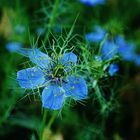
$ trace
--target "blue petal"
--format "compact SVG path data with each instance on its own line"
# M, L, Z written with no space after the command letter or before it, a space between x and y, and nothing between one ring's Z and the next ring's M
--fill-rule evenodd
M138 55L136 54L134 58L134 61L137 66L140 66L140 55Z
M42 85L45 81L44 75L42 71L39 69L35 67L31 68L29 68L21 70L17 72L17 80L19 83L19 84L22 88L29 89L34 89Z
M107 40L107 42L106 40L101 49L101 53L102 53L104 59L108 60L112 58L117 54L118 50L117 44L116 46L115 43L112 41Z
M64 69L67 71L69 71L72 65L76 65L77 59L77 57L74 53L70 52L71 53L66 53L62 56L63 57L59 59L59 62L63 64L63 66L64 64L66 68Z
M57 110L61 109L64 103L64 92L65 92L63 88L53 84L51 85L50 85L46 88L43 90L42 95L42 105L44 108L48 108L53 110Z
M128 43L124 40L125 39L120 36L118 36L114 39L116 40L116 44L118 45L118 52L124 60L128 61L132 61L135 57L135 45L131 43Z
M127 50L127 44L125 40L124 41L124 37L123 39L122 37L118 35L118 36L115 37L115 43L117 44L118 48L118 52L121 54L125 53Z
M50 59L48 55L42 52L38 49L34 48L36 49L23 49L23 48L18 51L18 52L22 54L22 55L26 55L25 56L30 58L31 61L37 65L42 68L48 68L49 67Z
M135 56L135 50L136 46L135 45L131 43L127 43L126 49L124 53L121 53L122 58L127 61L131 61L134 60Z
M90 6L95 6L97 4L104 4L105 2L105 0L81 0L79 1Z
M69 76L68 79L68 83L63 83L63 86L65 90L67 96L69 96L75 99L75 100L79 100L87 98L87 96L88 92L86 83L84 79L82 78L78 78L75 76Z
M109 71L110 76L113 76L115 73L116 75L116 73L119 69L118 65L116 64L111 64L109 67L108 73Z
M22 44L19 42L10 42L6 44L6 49L10 52L18 52L18 50L22 48Z
M74 53L70 52L69 53L65 53L62 58L61 60L63 64L71 63L71 62L75 64L76 64L77 60L77 57Z
M90 33L86 34L85 39L86 37L86 40L93 42L99 42L103 40L105 36L106 32L106 31L99 26L96 26L95 29L95 31Z

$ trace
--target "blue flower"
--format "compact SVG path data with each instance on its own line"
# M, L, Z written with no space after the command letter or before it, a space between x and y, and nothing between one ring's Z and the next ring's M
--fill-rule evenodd
M73 53L72 52L66 53L61 56L56 60L55 61L56 57L53 58L42 52L38 49L23 49L19 52L21 53L29 58L35 65L34 67L21 70L17 72L17 82L18 80L20 86L25 89L34 89L42 87L44 88L42 94L42 105L44 108L48 108L54 110L56 110L61 109L64 104L64 102L67 97L71 97L75 100L81 100L86 98L88 93L87 88L87 86L85 80L81 77L77 77L76 75L72 75L71 73L71 69L76 65L77 60L77 56Z
M101 49L102 59L104 59L108 60L114 57L118 52L117 48L118 50L118 48L114 41L115 40L110 40L107 38L104 42L102 46L101 45ZM102 41L105 37L106 33L107 33L106 30L105 30L99 26L96 26L95 29L95 31L91 33L86 34L86 40L93 42L97 42L97 43Z
M24 33L26 29L27 28L23 25L18 24L18 25L15 26L15 31L20 34Z
M96 26L95 29L95 31L90 33L86 34L85 39L86 37L86 40L93 42L99 42L103 40L105 36L106 32L104 29L99 26Z
M22 48L22 44L19 42L10 42L6 44L6 49L10 52L16 52Z
M135 56L135 50L136 46L132 43L128 43L124 40L125 39L120 36L116 36L115 40L118 47L118 52L123 59L127 61L133 61Z
M104 4L105 2L105 0L80 0L80 2L85 4L89 6L94 6L98 4Z
M106 40L102 46L101 51L101 52L103 59L108 60L112 58L116 55L117 55L118 50L117 46L114 42L113 40Z
M62 29L62 25L60 24L56 24L54 28L54 32L59 33L61 33Z
M40 36L44 35L45 32L45 28L41 27L40 27L38 28L37 28L36 32L38 36Z
M114 56L119 55L123 58L122 59L126 60L127 61L135 61L137 65L139 63L135 51L136 47L134 43L130 43L125 41L124 38L119 35L117 35L112 39L106 38L106 39L102 45L101 48L102 59L109 60L113 58ZM102 28L100 26L96 26L95 29L95 30L96 31L86 34L85 38L87 38L85 39L91 42L100 42L104 39L107 32Z
M134 61L137 66L140 66L140 55L136 54L134 57Z
M111 75L109 76L113 76L115 74L117 74L115 73L119 70L119 66L116 64L112 64L109 66L108 73Z

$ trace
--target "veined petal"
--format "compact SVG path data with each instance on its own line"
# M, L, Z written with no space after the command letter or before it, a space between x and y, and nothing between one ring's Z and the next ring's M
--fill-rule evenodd
M63 88L59 86L53 84L51 85L50 85L46 88L43 90L42 95L42 105L44 108L48 108L53 110L57 110L61 109L64 103L64 92L65 92Z
M67 96L70 96L76 100L86 99L85 98L87 97L88 93L87 87L86 83L84 79L80 77L81 78L77 78L76 76L69 76L68 79L68 83L65 84L64 82L63 86L64 88Z
M19 83L19 84L22 88L29 89L34 89L40 86L45 82L45 78L43 72L39 69L35 67L31 68L29 68L21 70L17 72L17 80Z
M23 48L18 51L18 52L27 57L29 57L31 61L37 65L42 68L48 68L49 62L50 64L50 59L48 55L42 52L38 49L34 48L36 49L27 49Z

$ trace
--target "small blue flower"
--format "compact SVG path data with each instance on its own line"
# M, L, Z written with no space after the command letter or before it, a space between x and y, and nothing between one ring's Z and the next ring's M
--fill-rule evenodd
M113 40L106 40L102 46L101 51L101 52L103 59L108 60L112 58L116 55L117 55L118 49L117 45L115 44Z
M20 34L24 33L26 29L27 28L23 25L18 24L18 25L15 26L15 31Z
M94 6L98 4L104 4L105 2L105 0L80 0L80 2L85 4L89 6Z
M64 102L67 97L71 97L76 100L81 100L86 98L88 93L87 88L86 82L85 81L82 77L78 77L75 75L71 75L71 71L72 67L76 65L77 60L77 56L73 53L72 52L66 53L64 54L55 61L54 58L49 57L48 55L42 52L38 49L23 49L19 52L27 56L35 65L34 67L21 70L17 72L17 82L18 80L20 86L25 89L34 89L42 87L44 88L42 94L42 105L44 108L48 108L54 110L56 110L61 109L64 104Z
M54 32L59 33L61 33L62 29L62 25L60 24L56 24L54 28Z
M125 39L120 36L117 36L115 39L116 43L118 47L118 52L123 59L127 61L133 61L135 56L135 50L136 46L132 43L128 43L124 40Z
M45 31L46 30L42 27L40 27L36 29L36 32L38 36L40 36L44 35Z
M140 55L136 54L134 57L134 61L137 66L140 66Z
M10 42L6 44L6 48L8 51L14 53L12 52L16 52L22 48L22 44L19 42Z
M105 36L106 32L104 29L99 26L97 26L96 25L95 30L96 31L86 34L85 38L87 38L85 39L91 42L99 42L103 40Z
M115 73L119 70L119 66L116 64L112 64L109 66L108 73L111 75L109 76L113 76L115 74L117 74Z

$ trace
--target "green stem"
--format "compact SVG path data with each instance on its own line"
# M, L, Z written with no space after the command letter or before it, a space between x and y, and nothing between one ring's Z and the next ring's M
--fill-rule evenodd
M43 117L41 131L40 136L40 140L43 140L43 134L45 126L47 114L47 110L45 109L43 113ZM46 128L46 131L49 130L57 115L58 114L57 111L54 111L52 117L50 119Z
M98 55L100 55L103 44L104 44L108 37L108 34L106 34L104 38L99 45Z
M102 116L100 117L102 117L101 122L101 127L103 130L104 132L105 126L106 116L103 114L105 113L106 101L101 93L100 89L98 85L95 86L96 94L96 95L98 99L101 109Z
M98 100L101 110L101 114L105 116L107 112L108 104L108 103L104 97L103 96L98 85L95 86L96 93L96 97L97 95Z
M105 99L104 99L102 94L101 93L100 89L98 85L95 86L96 94L96 95L98 99L99 103L101 107L102 108L105 103Z
M46 44L48 37L49 39L51 28L52 28L54 24L56 19L57 11L59 4L59 0L55 0L55 2L53 8L52 15L49 21L48 27L49 25L48 30L47 32L44 40L44 44Z
M47 109L44 109L43 116L42 125L40 135L40 140L44 139L43 138L43 133L45 126L47 114Z
M51 119L50 119L46 129L49 130L57 115L57 113L58 112L54 111L52 116Z

